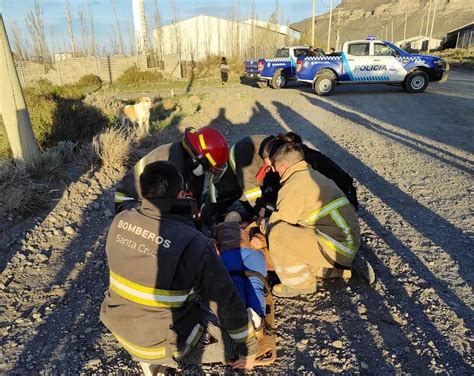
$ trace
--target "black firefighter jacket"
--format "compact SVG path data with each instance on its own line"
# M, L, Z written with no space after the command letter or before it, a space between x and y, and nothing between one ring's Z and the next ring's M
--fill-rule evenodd
M195 229L191 217L191 200L169 200L163 199L150 201L143 199L139 208L126 210L118 214L112 223L107 238L106 249L110 273L110 284L101 308L101 320L127 351L139 360L149 362L171 359L180 360L189 353L205 331L201 317L202 304L207 305L209 301L217 302L219 323L239 346L239 355L244 356L255 354L257 346L252 325L249 321L246 309L229 275L217 254L211 241Z
M175 166L184 178L185 188L193 194L193 198L199 201L203 192L205 176L196 176L192 173L193 163L192 159L183 147L181 142L161 145L146 155L136 163L134 167L129 171L118 185L115 194L115 208L117 213L123 210L136 206L141 198L140 185L139 179L141 174L146 166L157 161L171 161Z

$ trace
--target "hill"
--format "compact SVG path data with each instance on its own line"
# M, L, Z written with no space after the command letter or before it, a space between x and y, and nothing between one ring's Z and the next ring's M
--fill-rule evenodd
M331 46L336 46L336 38L338 26L338 20L340 15L340 39L341 43L352 39L365 38L369 35L374 35L381 39L392 40L392 20L393 22L393 41L402 40L404 36L405 14L407 15L407 21L406 38L422 35L430 35L432 17L436 1L436 14L432 37L441 39L445 36L446 32L470 22L474 19L474 2L462 0L432 0L429 26L427 31L427 20L430 0L343 0L341 4L333 10L331 37ZM315 39L321 47L326 48L327 42L329 18L329 12L316 17ZM290 26L307 36L306 41L310 41L311 25L311 16Z

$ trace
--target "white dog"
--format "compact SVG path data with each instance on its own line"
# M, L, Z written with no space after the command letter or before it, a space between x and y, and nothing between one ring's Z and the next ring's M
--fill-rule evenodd
M121 122L122 127L125 127L127 121L137 126L139 130L145 134L149 134L149 124L150 110L153 106L152 101L149 97L139 97L139 102L133 105L128 105L124 106L121 110L120 116Z

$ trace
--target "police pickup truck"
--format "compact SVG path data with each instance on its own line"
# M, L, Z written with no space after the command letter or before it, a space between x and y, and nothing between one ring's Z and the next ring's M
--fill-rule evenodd
M349 41L344 44L342 53L331 56L311 57L305 57L297 60L297 81L311 83L317 95L327 96L333 93L337 85L344 84L377 84L400 85L409 93L418 93L423 92L431 81L444 82L449 78L450 66L446 61L438 57L418 54L410 54L389 42L370 38L366 40Z
M285 87L289 81L295 78L297 64L296 63L297 59L302 59L308 55L309 46L292 46L278 49L275 54L275 58L246 60L245 63L246 76L252 78L256 79L260 87L266 87L269 85L275 89L279 89ZM312 55L319 56L324 56L324 53L321 49L315 48Z

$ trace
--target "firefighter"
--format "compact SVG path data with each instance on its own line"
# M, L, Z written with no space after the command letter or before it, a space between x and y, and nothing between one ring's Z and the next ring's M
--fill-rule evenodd
M214 223L220 223L223 219L223 215L235 201L239 200L245 210L242 213L244 220L250 220L253 216L258 215L260 209L275 203L279 184L279 176L271 170L269 156L264 154L271 143L275 142L275 137L264 135L252 135L244 138L237 142L231 149L229 153L229 167L218 182L213 176L209 181L209 189L208 196L203 209L201 218L209 227ZM277 141L275 146L280 146L284 142ZM267 156L267 163L264 161Z
M115 194L115 207L117 213L125 209L133 207L137 205L140 199L139 179L141 174L147 165L156 161L163 160L167 160L172 161L184 178L185 188L189 195L200 201L204 186L205 177L205 173L208 172L213 176L213 181L218 181L227 168L228 154L229 151L227 143L220 132L211 128L203 128L198 130L193 128L186 128L182 141L174 143L162 145L153 150L137 162L135 166L130 170L119 184Z
M281 185L275 210L268 219L262 219L261 228L269 237L270 255L276 272L281 282L273 288L274 295L281 297L290 297L314 292L316 287L316 278L349 278L351 274L351 265L360 245L360 229L355 209L334 182L312 168L304 159L302 147L294 143L286 143L277 150L272 161L281 179Z
M142 199L137 208L125 210L116 216L110 227L106 244L106 250L110 275L110 284L101 308L101 320L121 345L126 350L139 362L145 375L156 374L156 368L165 366L172 367L230 361L235 368L253 368L257 346L254 329L244 305L231 279L210 240L194 228L192 216L196 203L194 199L185 198L183 180L176 167L169 161L159 161L147 164L140 176L141 195ZM211 301L217 305L217 317L209 308Z
M264 211L267 217L274 209L280 184L278 175L272 170L270 158L275 151L283 144L289 142L297 142L303 149L305 160L316 170L335 182L348 198L351 204L357 209L358 205L356 190L353 184L353 178L328 157L319 151L304 145L301 137L292 132L276 136L255 135L246 137L237 142L231 149L229 155L229 164L231 168L227 170L220 181L216 182L211 177L209 187L209 199L206 203L207 209L218 217L227 211L228 207L236 200L240 200L247 212L247 217L259 215Z
M317 150L311 148L304 144L302 138L297 134L293 132L289 132L285 134L280 134L276 137L285 142L293 142L298 144L303 150L305 161L315 170L316 170L326 177L334 181L341 191L345 194L349 201L357 211L358 207L358 202L356 189L354 185L354 179L337 164L324 154Z

